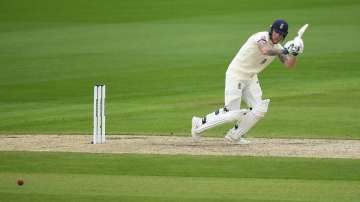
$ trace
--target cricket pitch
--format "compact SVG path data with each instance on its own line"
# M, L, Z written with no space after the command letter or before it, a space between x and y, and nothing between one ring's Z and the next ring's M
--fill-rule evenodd
M195 155L217 155L240 156L266 156L289 157L335 158L343 158L360 159L360 140L340 140L318 139L277 139L255 138L249 138L252 144L246 145L237 145L228 143L222 138L205 138L199 143L193 141L191 137L167 136L120 135L108 135L105 144L91 144L92 135L0 135L0 151L36 151L59 152L109 153L117 153L121 154L125 153L144 154L172 154Z

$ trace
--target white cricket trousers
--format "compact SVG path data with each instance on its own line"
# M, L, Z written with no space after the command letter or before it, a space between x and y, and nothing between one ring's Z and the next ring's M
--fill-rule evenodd
M226 73L225 86L225 107L229 110L240 110L240 107L242 100L250 107L252 108L258 105L262 100L262 92L259 81L257 75L255 75L250 79L252 80L241 80L241 79L231 75L231 74Z

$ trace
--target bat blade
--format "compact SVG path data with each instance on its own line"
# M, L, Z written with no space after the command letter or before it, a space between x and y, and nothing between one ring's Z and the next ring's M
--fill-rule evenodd
M308 24L306 24L300 28L298 32L298 37L301 38L302 38L303 35L308 26Z

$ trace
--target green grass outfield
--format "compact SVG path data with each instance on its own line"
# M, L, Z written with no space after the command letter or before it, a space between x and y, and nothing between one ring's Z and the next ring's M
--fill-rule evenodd
M360 78L359 63L360 42L357 38L360 34L360 2L353 0L309 0L295 1L271 0L263 1L241 0L63 0L59 1L43 0L0 0L0 134L26 133L87 134L92 133L92 88L95 83L102 82L107 84L107 133L112 134L135 133L189 135L191 116L203 115L223 105L224 77L227 66L245 40L254 32L266 30L275 18L285 18L290 24L289 40L303 24L309 23L310 27L304 36L305 52L299 59L298 68L289 72L276 61L260 76L264 97L272 100L267 117L248 134L253 137L360 139ZM287 158L180 156L152 155L126 155L18 152L0 152L0 201L156 201L185 201L314 202L338 202L359 201L360 194L359 160ZM222 136L226 127L207 132L208 136ZM25 179L25 185L20 187L15 184L17 178Z
M1 201L134 201L205 201L280 202L354 202L359 200L360 194L360 185L359 160L331 159L281 158L239 157L180 156L162 155L121 155L99 154L62 153L26 152L0 152L0 191ZM20 178L25 180L24 186L17 186L15 181Z
M108 84L107 105L107 130L109 134L136 133L188 135L190 128L190 120L193 115L202 115L223 106L224 76L227 66L240 47L253 32L266 30L275 18L285 18L290 24L289 39L293 38L299 27L306 23L311 24L304 36L305 53L299 57L298 69L289 71L282 67L277 60L260 77L265 98L272 98L268 115L249 135L253 137L291 137L360 139L360 110L358 106L360 98L360 76L359 65L360 41L356 39L360 34L360 2L353 0L314 0L290 1L270 0L262 2L238 0L215 1L201 0L120 0L65 0L59 1L37 0L1 0L0 5L0 133L73 133L90 134L92 130L92 85L100 81ZM209 136L222 136L227 127L208 132Z

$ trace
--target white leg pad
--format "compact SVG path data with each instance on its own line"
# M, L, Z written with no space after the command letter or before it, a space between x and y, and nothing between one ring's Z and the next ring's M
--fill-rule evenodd
M249 111L248 109L240 110L236 110L228 111L223 109L225 108L222 108L217 111L209 114L207 115L203 118L203 122L201 126L197 128L195 132L197 133L201 133L207 130L223 124L236 121L240 121L245 114Z
M255 108L248 113L247 113L234 129L232 130L230 135L232 139L239 139L244 135L260 120L264 117L267 111L270 100L268 99L265 100L262 100L258 105L254 107Z

